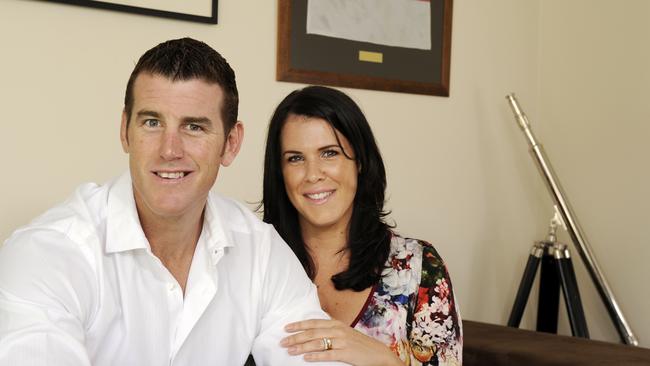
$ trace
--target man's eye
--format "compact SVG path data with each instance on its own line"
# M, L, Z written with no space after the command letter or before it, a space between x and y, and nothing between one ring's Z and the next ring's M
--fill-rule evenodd
M300 155L292 155L288 157L287 160L290 163L295 163L303 160L303 157Z
M151 127L151 128L160 126L160 121L159 121L155 119L146 119L143 124L147 127Z
M191 123L187 125L187 129L191 131L198 132L198 131L202 131L203 129L200 125Z

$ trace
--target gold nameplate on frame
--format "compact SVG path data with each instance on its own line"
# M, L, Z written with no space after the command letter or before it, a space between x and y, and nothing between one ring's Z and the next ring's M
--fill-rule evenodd
M359 61L378 63L383 63L383 53L377 52L373 52L360 50L358 58L359 58Z

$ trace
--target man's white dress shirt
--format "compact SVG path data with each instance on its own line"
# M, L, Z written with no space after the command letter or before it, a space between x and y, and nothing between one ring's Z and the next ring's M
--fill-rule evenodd
M320 308L315 289L292 252L271 226L263 223L243 205L210 192L206 206L203 227L193 258L184 296L176 280L153 253L139 223L129 173L104 186L89 184L81 186L72 197L14 233L0 249L0 365L96 365L142 366L173 365L242 365L251 351L258 365L304 365L302 357L289 356L279 343L286 334L282 328L289 322L310 318L327 318Z

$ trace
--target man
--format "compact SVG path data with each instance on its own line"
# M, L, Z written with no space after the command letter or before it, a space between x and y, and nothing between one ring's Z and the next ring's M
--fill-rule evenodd
M85 184L67 201L15 232L0 250L0 365L242 365L251 351L258 365L303 365L303 358L290 356L279 344L286 335L283 325L296 320L326 316L320 308L316 292L297 260L271 227L262 223L242 205L209 192L215 181L220 166L229 166L238 154L243 138L243 124L237 120L238 96L234 73L226 61L206 44L187 38L165 42L146 52L137 63L128 82L121 125L121 140L124 151L129 154L129 173L104 186Z

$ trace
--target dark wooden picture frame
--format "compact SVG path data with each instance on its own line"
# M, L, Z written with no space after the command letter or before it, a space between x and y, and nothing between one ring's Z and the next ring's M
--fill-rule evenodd
M90 0L40 0L45 1L76 5L95 8L118 11L133 13L143 15L161 17L173 19L189 21L212 24L217 24L217 20L218 0L193 0L211 4L211 9L210 14L201 15L181 13L159 8L149 8L133 6L119 3L119 0L115 2L110 2Z
M452 0L430 0L431 16L431 50L426 50L380 45L306 33L307 0L278 0L278 27L277 80L283 81L410 93L443 96L449 96L452 8ZM368 62L360 61L362 51L382 55L382 62Z

